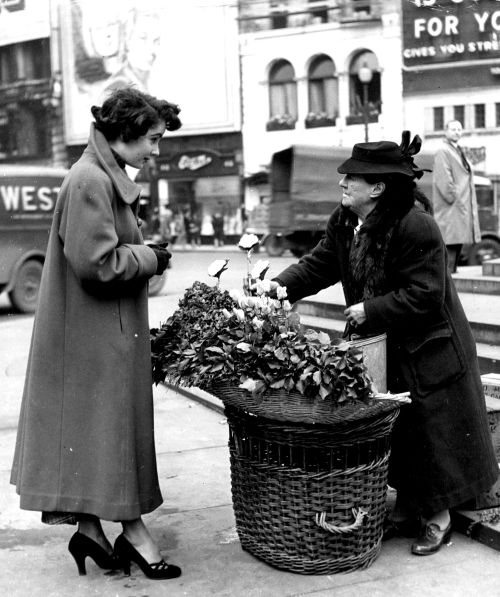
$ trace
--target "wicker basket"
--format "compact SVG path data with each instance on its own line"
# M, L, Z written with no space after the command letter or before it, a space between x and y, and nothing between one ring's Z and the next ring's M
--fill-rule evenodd
M229 440L233 504L238 535L243 549L277 568L303 574L329 574L369 567L380 551L387 492L387 471L392 427L399 411L399 405L391 400L375 407L364 417L339 418L335 424L309 424L279 421L252 414L225 402L230 435Z
M251 414L275 421L285 421L305 424L340 425L359 420L368 419L375 415L389 412L394 409L393 401L372 400L369 404L360 401L348 404L339 408L327 399L305 397L298 391L288 392L284 390L268 390L264 393L259 395L237 387L233 385L221 383L212 385L207 391L220 399L227 406L233 406Z

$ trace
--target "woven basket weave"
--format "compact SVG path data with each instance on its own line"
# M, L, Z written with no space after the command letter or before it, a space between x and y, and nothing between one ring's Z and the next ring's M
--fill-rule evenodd
M277 568L303 574L330 574L368 567L380 552L387 489L387 474L391 430L400 408L392 401L384 404L384 410L373 410L368 417L350 421L342 420L333 425L316 425L277 421L254 415L226 403L226 412L230 433L229 441L233 503L238 535L243 549Z
M395 407L391 401L372 400L369 404L359 401L338 407L329 400L318 398L305 397L297 391L288 392L284 390L271 391L267 390L264 394L258 395L232 385L222 383L213 385L207 390L212 394L220 399L226 406L234 406L246 412L276 421L284 421L308 424L320 424L337 425L370 418L374 415L381 414L392 411Z

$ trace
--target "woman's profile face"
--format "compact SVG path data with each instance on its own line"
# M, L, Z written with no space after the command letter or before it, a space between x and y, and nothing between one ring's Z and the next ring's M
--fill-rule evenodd
M150 157L159 155L159 142L167 128L165 122L161 121L157 124L150 128L146 134L134 140L127 142L119 141L112 146L127 164L135 168L140 168L152 158Z
M342 190L342 205L349 209L359 217L363 219L370 213L375 206L377 197L373 195L375 185L366 181L362 176L351 174L345 174L339 183Z

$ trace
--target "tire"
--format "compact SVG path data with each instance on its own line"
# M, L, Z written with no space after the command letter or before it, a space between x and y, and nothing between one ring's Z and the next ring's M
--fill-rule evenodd
M481 265L485 262L494 259L500 258L500 242L491 238L485 238L471 247L468 256L468 265Z
M148 286L148 296L155 296L159 294L163 287L166 281L167 275L165 271L162 275L156 275L150 278Z
M17 311L25 313L34 313L37 304L43 265L39 261L31 259L23 263L18 270L16 276L13 288L9 292L9 298L12 305Z
M278 257L283 255L285 249L284 244L281 238L274 235L270 235L265 239L264 246L268 255L272 257Z

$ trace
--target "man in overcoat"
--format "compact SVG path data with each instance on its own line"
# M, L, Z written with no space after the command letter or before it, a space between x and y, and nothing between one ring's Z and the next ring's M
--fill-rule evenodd
M472 167L465 154L464 150L459 144L463 129L460 121L454 120L447 123L443 145L435 155L433 167L433 197L434 215L443 236L448 254L448 265L451 272L456 273L463 244L472 244L481 241L477 203Z

